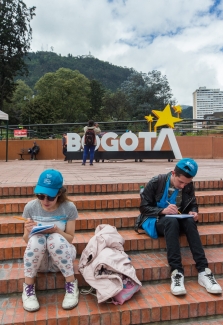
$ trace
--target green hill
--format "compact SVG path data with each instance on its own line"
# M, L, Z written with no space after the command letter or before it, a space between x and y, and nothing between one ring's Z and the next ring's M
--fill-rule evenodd
M193 117L193 107L191 106L185 105L181 105L181 106L183 109L181 114L181 118L183 118L192 119Z
M21 79L26 82L26 84L33 88L36 82L45 74L49 72L54 72L61 68L68 68L72 70L77 70L91 80L94 79L100 82L107 89L114 91L127 79L134 70L134 69L125 68L113 65L108 62L100 61L102 60L97 59L90 55L74 57L70 54L66 57L57 54L53 52L47 52L42 51L38 52L31 52L25 60L28 66L29 73L28 77L22 77L18 76L17 78Z

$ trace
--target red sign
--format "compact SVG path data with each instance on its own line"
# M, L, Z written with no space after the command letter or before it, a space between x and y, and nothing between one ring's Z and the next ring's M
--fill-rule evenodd
M19 130L14 130L14 137L27 137L27 129L17 129Z

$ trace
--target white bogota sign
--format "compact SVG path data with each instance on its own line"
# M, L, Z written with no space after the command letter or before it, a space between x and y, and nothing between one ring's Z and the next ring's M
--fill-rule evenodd
M96 135L97 143L95 150L99 148L100 144L105 151L119 151L119 145L125 151L134 151L138 146L138 138L144 138L144 151L161 151L162 146L167 136L170 146L173 152L176 159L183 159L177 142L172 128L162 128L160 132L158 138L156 132L139 132L138 137L134 133L128 132L124 133L119 139L117 139L118 135L113 132L109 132L103 135L101 139ZM67 133L68 140L67 151L70 152L80 151L80 150L84 145L84 139L80 137L78 133ZM157 141L152 149L151 140L153 138L157 138ZM131 144L127 146L126 141L127 139L131 139ZM111 143L109 146L107 143L107 139L111 139Z

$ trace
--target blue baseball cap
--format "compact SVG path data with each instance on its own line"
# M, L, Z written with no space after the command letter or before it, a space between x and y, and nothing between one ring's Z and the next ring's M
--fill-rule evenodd
M39 177L37 184L34 190L34 193L37 194L44 194L49 196L54 197L58 194L60 188L62 188L63 184L63 178L61 173L57 170L52 169L48 169L41 173L41 174Z
M184 158L182 159L175 165L179 168L188 174L192 177L194 177L197 173L198 169L198 165L197 164L193 159L189 158Z

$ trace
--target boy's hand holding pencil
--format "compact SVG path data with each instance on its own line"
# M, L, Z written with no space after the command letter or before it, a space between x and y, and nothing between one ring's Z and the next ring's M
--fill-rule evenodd
M178 209L176 205L172 204L172 205L176 206L177 210L177 213L180 214L182 213L178 210ZM171 204L171 203L167 201L166 201L170 206Z
M171 202L165 201L169 204L168 205L167 207L163 209L161 213L167 215L173 215L180 214L179 210L178 212L178 207L174 204L169 203Z

